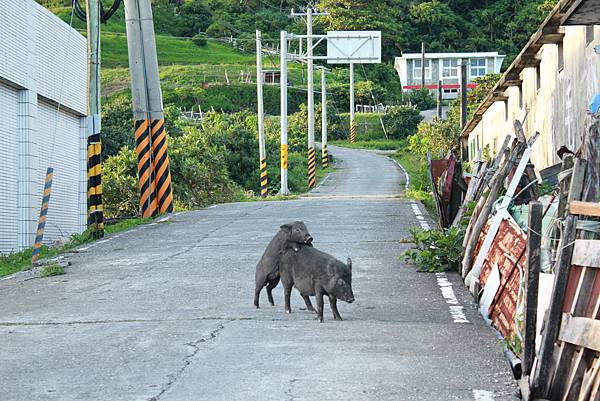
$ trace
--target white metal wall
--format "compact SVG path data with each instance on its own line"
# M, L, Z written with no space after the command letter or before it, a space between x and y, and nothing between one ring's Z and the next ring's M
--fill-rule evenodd
M46 9L32 0L0 0L0 62L0 76L24 88L36 90L40 95L57 102L81 114L86 114L86 59L87 45L84 37Z
M39 195L36 204L40 205L47 167L51 166L55 169L44 238L44 243L50 243L55 240L66 239L72 234L80 232L80 189L81 184L80 175L80 122L79 117L63 110L58 110L57 105L39 100L38 113L40 131L38 137L38 165Z
M46 243L82 232L85 227L86 195L86 147L83 121L86 111L87 39L33 0L0 0L0 254L33 246L45 175L48 166L54 167L54 181L44 238Z
M0 83L0 171L1 175L0 182L0 252L7 252L16 250L17 246L18 208L18 171L17 167L18 159L18 100L17 91L7 86Z

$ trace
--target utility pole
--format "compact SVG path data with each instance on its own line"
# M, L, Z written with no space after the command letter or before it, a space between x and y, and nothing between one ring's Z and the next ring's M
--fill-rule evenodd
M314 133L314 73L313 58L312 21L312 9L310 6L307 10L307 73L308 109L308 187L311 189L316 186L316 165Z
M311 189L316 186L316 160L314 134L314 77L313 54L313 16L329 15L326 13L314 12L313 8L310 6L306 9L306 13L295 13L293 9L290 16L293 17L306 15L307 21L307 47L306 51L307 69L307 88L308 128L308 187ZM301 59L305 58L301 54ZM299 43L302 43L301 38Z
M164 126L164 116L155 40L152 12L150 0L125 0L125 13L132 95L138 171L140 194L140 208L144 217L150 217L160 213L168 213L173 211L173 198L167 144L167 135Z
M322 129L322 136L321 140L322 144L322 167L327 169L328 165L327 138L327 107L326 84L326 69L322 67L321 72L321 93L322 115L322 123L321 121Z
M465 128L467 121L467 59L461 59L460 67L461 67L460 89L461 99L461 132ZM468 161L468 144L467 139L461 137L461 159L464 161Z
M442 80L438 80L437 97L437 118L441 120L443 116L442 110L443 92Z
M101 142L100 83L100 4L99 0L88 0L86 4L87 20L88 64L88 96L87 100L88 106L87 132L88 176L88 228L92 237L97 239L104 236L104 224L102 198L101 166Z
M425 88L425 46L424 42L422 42L421 51L421 89Z
M264 125L263 87L262 56L261 31L256 30L256 65L257 77L256 81L257 87L258 122L260 170L260 187L261 197L266 197L268 193L267 166L266 159Z
M280 36L281 45L280 58L280 115L281 147L281 183L280 194L285 195L289 195L288 182L288 154L287 131L288 118L287 103L287 31L281 31Z
M350 132L349 143L355 143L356 139L356 133L355 110L354 87L354 63L350 62L349 66L350 98Z

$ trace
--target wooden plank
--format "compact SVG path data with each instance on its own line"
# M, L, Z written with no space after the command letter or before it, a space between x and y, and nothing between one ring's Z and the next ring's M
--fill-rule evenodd
M555 44L559 42L563 41L565 34L561 32L557 32L559 33L552 33L544 34L537 43L546 44Z
M553 357L554 345L559 333L565 292L568 282L568 278L576 234L577 216L568 214L565 219L565 224L558 248L558 256L555 266L555 275L550 304L548 308L543 336L538 359L538 366L534 376L533 393L539 398L546 397L549 393L551 381L553 374ZM569 193L567 201L572 201L580 198L585 176L585 163L576 162L572 174Z
M588 400L592 391L595 382L597 381L598 373L600 370L600 357L596 357L593 362L591 367L584 375L583 379L580 393L577 401L584 401Z
M525 304L525 318L524 351L522 365L523 375L529 375L534 362L537 319L537 305L539 282L541 244L541 240L543 205L536 201L529 204L529 227L527 241L527 274Z
M596 268L600 268L600 240L584 240L580 239L575 241L574 248L572 263L574 265Z
M559 332L558 340L562 341L599 352L600 352L600 320L584 317L574 317L570 314L563 314L560 332Z
M572 214L581 215L591 217L600 217L600 203L592 202L573 201L569 203L569 212Z
M556 360L550 398L566 400L575 401L574 395L578 390L581 384L581 380L590 361L590 356L586 354L585 349L581 349L577 346L563 341L560 345L558 356ZM572 269L569 280L577 280L577 287L571 307L568 316L584 316L585 311L590 299L592 293L591 289L595 280L595 269L584 268L582 272L576 278ZM600 299L595 299L594 308L591 315L592 320L598 318L598 312L600 308ZM566 378L565 372L570 372L568 382Z

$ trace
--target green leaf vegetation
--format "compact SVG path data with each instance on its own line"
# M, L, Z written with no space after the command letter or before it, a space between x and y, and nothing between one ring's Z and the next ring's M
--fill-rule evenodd
M416 248L407 250L403 255L407 261L410 261L418 266L418 271L429 272L457 271L461 259L463 235L459 228L453 227L446 231L436 230L425 230L414 228L410 231Z
M64 275L65 271L63 267L58 264L51 264L49 265L43 266L42 270L41 271L41 277L49 277L53 276Z

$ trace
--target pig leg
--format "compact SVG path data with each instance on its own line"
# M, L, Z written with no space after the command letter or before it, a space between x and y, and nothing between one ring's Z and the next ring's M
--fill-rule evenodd
M330 306L333 314L334 320L340 321L343 320L337 308L337 298L333 296L330 295L329 297L330 301Z
M316 311L313 306L310 300L309 296L307 296L303 294L301 294L302 298L303 298L306 305L308 311L314 313L316 313Z
M285 312L287 313L291 313L291 309L290 302L292 287L293 285L289 285L284 286L284 294Z
M266 284L266 278L264 279L258 279L256 282L255 292L254 299L254 305L258 310L259 306L259 299L260 293L262 289Z
M324 294L322 289L318 289L315 293L316 297L318 318L321 323L323 323L324 319L323 318L323 311L324 305L323 298Z
M278 284L280 279L278 276L277 278L268 282L266 288L267 290L268 300L272 307L273 305L274 307L274 302L272 294L272 289L276 287Z

